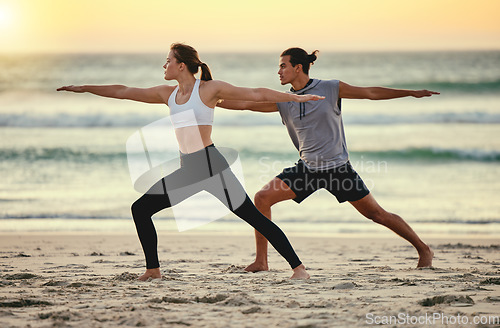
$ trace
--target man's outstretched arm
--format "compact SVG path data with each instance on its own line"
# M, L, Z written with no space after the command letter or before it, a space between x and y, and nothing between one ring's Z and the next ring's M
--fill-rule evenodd
M441 93L427 90L411 90L397 89L381 87L362 87L352 86L344 82L340 81L339 86L339 98L352 99L363 99L378 100L391 99L405 97L413 97L418 98L427 97L440 94Z

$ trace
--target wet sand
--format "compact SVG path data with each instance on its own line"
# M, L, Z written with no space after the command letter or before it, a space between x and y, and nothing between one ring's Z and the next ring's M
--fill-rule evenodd
M498 239L425 239L435 251L434 268L416 270L417 254L413 248L397 236L380 238L354 237L288 236L311 275L309 280L289 280L292 272L285 260L271 247L269 257L271 271L247 274L243 269L254 258L254 241L250 230L248 235L234 235L210 233L159 233L159 248L163 279L144 282L135 279L144 272L143 254L135 234L33 233L0 235L0 322L2 327L120 327L125 326L180 327L364 327L378 324L390 327L453 327L462 326L481 327L499 327L500 310L500 243Z

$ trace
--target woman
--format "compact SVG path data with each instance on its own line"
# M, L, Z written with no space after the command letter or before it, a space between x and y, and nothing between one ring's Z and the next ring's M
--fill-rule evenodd
M240 88L221 81L212 80L211 73L207 65L200 61L197 51L188 45L174 43L171 47L164 66L165 72L165 80L177 80L178 86L161 85L149 88L135 88L119 85L108 85L102 86L90 85L61 87L56 91L86 92L105 97L138 101L148 103L160 103L169 105L172 120L181 155L181 168L160 180L132 205L132 213L138 234L146 259L146 272L138 279L143 280L161 278L157 249L157 234L151 218L153 214L178 203L201 190L190 190L180 196L172 191L218 175L224 187L224 195L214 190L207 190L224 203L232 212L245 221L266 237L282 256L288 261L294 272L291 278L308 279L309 275L284 234L275 224L260 213L251 201L239 182L231 171L227 162L214 146L211 137L214 106L223 99L234 100L246 100L260 102L284 102L291 101L302 102L324 98L313 95L297 95L279 92L263 88ZM194 78L201 66L201 81Z

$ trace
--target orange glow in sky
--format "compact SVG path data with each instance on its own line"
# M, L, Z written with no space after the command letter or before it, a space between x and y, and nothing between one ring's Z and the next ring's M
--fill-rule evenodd
M373 51L396 50L455 50L500 49L500 0L431 0L409 1L394 0L316 1L307 2L294 0L279 1L259 0L248 1L218 0L167 1L163 0L91 0L79 1L57 0L0 0L0 52L164 52L172 42L186 42L201 51L253 51L257 52L278 51L291 46L300 46L308 49L317 48L327 51L343 51L362 50Z

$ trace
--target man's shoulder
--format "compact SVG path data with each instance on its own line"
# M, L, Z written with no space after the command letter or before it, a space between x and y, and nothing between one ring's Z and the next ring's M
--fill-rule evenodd
M326 80L320 79L314 79L315 83L314 84L310 89L311 93L318 92L322 92L327 94L331 96L334 95L338 94L339 86L340 81L335 79Z
M314 82L312 89L317 88L337 88L340 82L339 80L335 79L313 79L313 84Z
M338 84L340 81L337 79L313 79L316 80L320 83L325 84Z

